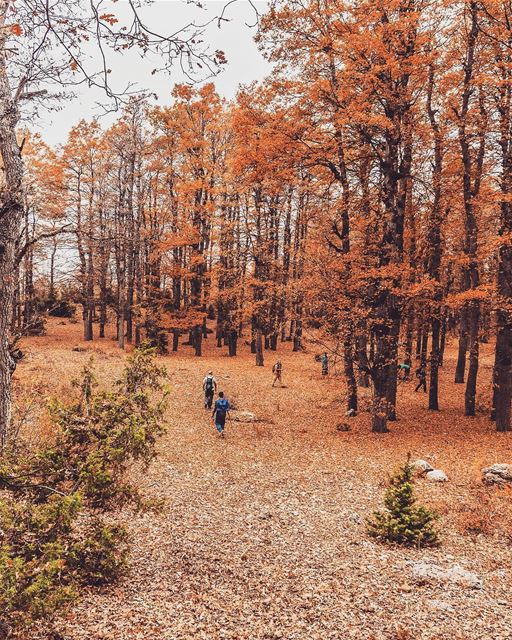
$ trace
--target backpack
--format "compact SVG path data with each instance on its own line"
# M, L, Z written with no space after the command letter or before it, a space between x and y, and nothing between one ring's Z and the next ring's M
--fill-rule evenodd
M223 398L216 401L216 408L217 414L225 415L229 408L229 403L227 399Z
M205 383L205 392L210 393L208 392L213 392L214 386L213 378L212 376L208 376Z

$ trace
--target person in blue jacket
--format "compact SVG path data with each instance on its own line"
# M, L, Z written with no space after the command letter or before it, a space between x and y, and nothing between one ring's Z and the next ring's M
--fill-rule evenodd
M217 430L221 437L225 436L224 435L225 421L230 409L230 405L228 400L224 397L224 393L220 390L218 400L216 400L213 411L212 416Z

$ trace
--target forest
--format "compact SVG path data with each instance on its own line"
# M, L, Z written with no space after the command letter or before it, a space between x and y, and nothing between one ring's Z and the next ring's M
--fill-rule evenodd
M430 410L440 409L438 382L447 334L459 340L455 384L465 384L464 414L473 417L478 392L479 343L495 339L495 364L490 416L499 431L510 431L512 387L511 280L511 213L509 195L512 174L510 29L507 3L457 3L429 2L389 3L389 11L362 2L340 13L339 3L289 2L264 14L257 39L276 67L271 77L241 90L233 103L220 99L213 84L174 87L170 107L153 107L144 98L132 97L112 127L82 121L73 128L64 147L54 150L27 132L24 150L28 177L24 210L24 245L17 258L18 275L11 325L15 334L42 330L40 314L69 301L81 306L85 341L104 336L108 318L115 314L118 347L148 339L162 351L177 350L184 339L200 357L208 319L215 321L216 344L235 356L239 337L250 340L257 365L263 365L265 349L275 350L279 341L292 341L294 352L301 349L305 327L319 330L342 361L347 410L358 411L358 384L373 388L373 431L384 432L395 418L398 365L420 359L428 369ZM64 260L66 278L56 278L56 270Z
M254 82L240 76L234 97L226 97L218 79L230 63L229 54L207 47L209 28L222 29L238 0L211 2L214 17L182 27L151 24L153 3L109 0L0 0L0 633L0 640L446 640L508 640L510 631L512 477L512 1L501 0L247 0L253 22L240 24L240 57L252 37L272 72ZM111 57L134 55L166 78L166 96L132 85L118 91ZM41 124L42 112L75 115L62 143L55 143ZM104 116L90 117L71 92L101 92ZM199 12L209 3L186 0Z

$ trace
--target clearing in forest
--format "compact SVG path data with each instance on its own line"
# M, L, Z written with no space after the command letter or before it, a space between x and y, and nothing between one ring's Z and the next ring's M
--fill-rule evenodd
M399 418L388 435L371 434L370 417L366 412L351 420L348 433L335 430L343 415L339 378L322 379L313 347L294 355L287 346L280 348L285 388L271 388L271 365L277 354L267 351L265 367L256 367L246 344L237 358L229 358L208 339L204 358L195 358L186 350L160 359L168 369L171 393L168 434L162 440L158 459L139 483L148 497L165 499L162 508L129 518L133 545L130 570L118 585L84 594L82 600L56 624L63 636L75 640L293 639L304 640L392 638L509 640L512 618L509 602L512 587L511 494L482 487L481 467L510 457L510 434L497 434L486 416L462 417L463 386L452 385L455 351L449 348L441 377L443 405L441 413L427 412L424 394L414 394L414 381L399 386ZM430 550L401 549L379 545L367 537L363 519L381 505L388 474L410 453L415 458L425 458L449 475L449 483L416 482L417 497L440 513L441 548ZM60 394L93 354L99 379L107 382L125 359L109 339L81 344L78 324L52 325L48 336L24 341L27 357L16 373L21 387L28 383ZM238 409L252 411L260 421L252 423L228 422L226 439L219 439L202 404L201 383L206 370L213 369L220 386ZM451 570L456 565L478 576L484 587L449 580L417 578L420 562ZM482 379L489 383L492 348L483 344Z

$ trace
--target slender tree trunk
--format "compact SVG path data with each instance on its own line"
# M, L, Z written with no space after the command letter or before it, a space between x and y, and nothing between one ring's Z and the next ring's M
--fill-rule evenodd
M257 366L264 366L263 343L263 338L261 330L259 327L256 331L255 340L256 365Z
M367 351L367 336L361 332L357 337L356 341L359 372L359 385L363 388L369 388L370 384L369 375L369 363Z
M465 394L465 416L475 416L477 383L477 376L479 365L479 337L480 315L480 306L478 301L470 302L469 315L469 365L467 382Z
M465 379L466 357L468 346L468 311L465 305L461 311L460 318L459 336L458 355L455 373L455 384L463 384Z
M438 388L440 349L440 337L441 323L439 319L433 316L432 321L432 334L430 358L430 375L429 398L429 403L428 408L431 410L439 410L438 392Z
M407 315L406 327L405 352L404 363L411 367L412 367L413 335L414 337L414 313L411 307Z
M445 310L442 314L441 329L440 341L439 360L439 367L443 367L444 361L444 355L446 343L447 323L447 315Z
M348 329L344 338L343 348L344 358L344 372L347 385L347 412L351 412L351 415L356 415L358 408L357 384L354 369L353 338L353 333L351 325Z

